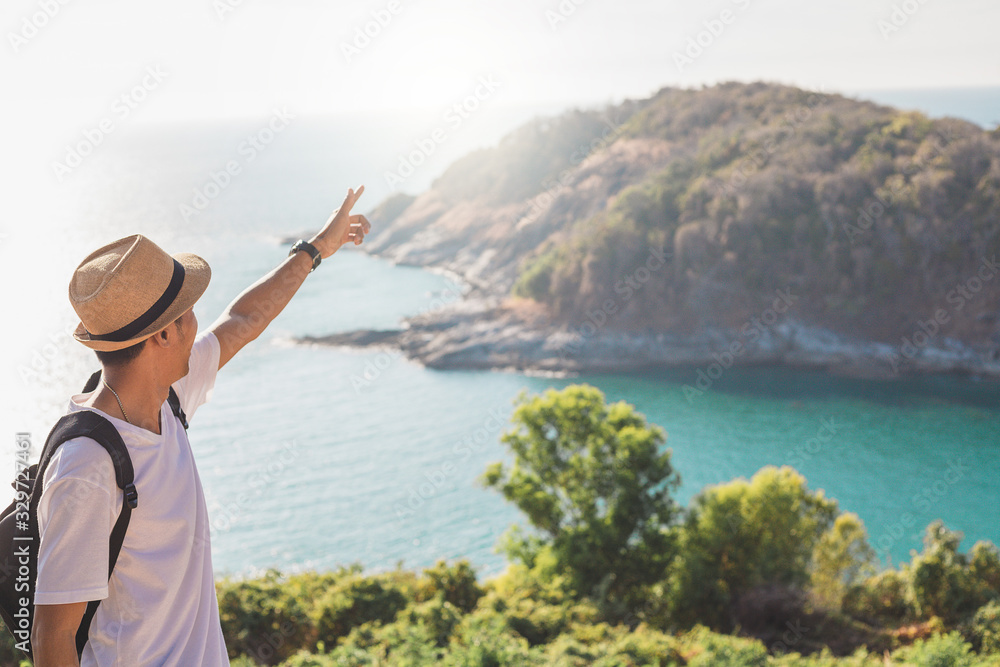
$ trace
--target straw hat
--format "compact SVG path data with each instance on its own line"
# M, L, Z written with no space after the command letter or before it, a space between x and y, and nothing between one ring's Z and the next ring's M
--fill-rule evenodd
M192 307L207 288L211 275L210 267L201 257L186 253L170 256L153 242L141 235L132 235L109 244L92 253L75 270L69 286L69 298L81 321L74 333L74 338L90 348L100 351L114 351L134 345L161 331Z

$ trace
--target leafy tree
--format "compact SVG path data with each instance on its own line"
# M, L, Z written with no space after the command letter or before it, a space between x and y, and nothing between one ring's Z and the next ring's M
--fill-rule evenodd
M967 558L971 577L977 588L976 594L980 600L1000 600L1000 551L997 546L989 542L981 541L976 543L970 551Z
M915 556L909 569L913 598L917 613L923 617L938 616L949 622L955 622L971 614L988 600L982 597L984 592L968 566L968 556L958 553L958 548L963 536L960 532L948 530L940 519L930 524L925 531L923 552Z
M843 609L848 615L873 623L895 624L905 619L929 619L937 617L950 625L968 621L977 610L993 600L1000 600L1000 551L990 542L979 542L966 554L958 553L963 533L947 529L941 520L936 520L926 528L922 553L913 552L912 561L896 570L888 569L851 586L843 598Z
M1000 601L995 600L979 609L973 618L970 628L970 633L975 649L984 653L994 653L1000 655Z
M844 513L837 517L833 525L820 539L814 551L811 584L813 591L821 603L831 610L839 611L846 591L853 585L875 572L876 554L869 544L863 523L855 513Z
M913 615L912 606L909 601L907 591L908 585L905 573L891 569L879 573L849 588L843 597L842 606L843 611L850 616L871 623L884 623L893 624Z
M706 489L693 500L680 538L678 562L674 569L670 596L671 622L686 626L701 622L720 628L731 628L731 603L755 587L771 584L800 587L807 583L813 551L825 531L833 524L837 509L836 502L825 498L822 491L810 492L804 477L789 467L777 468L770 466L762 469L749 481L741 479Z
M664 449L665 433L624 402L607 405L603 394L592 386L572 385L561 391L551 390L530 399L524 391L518 396L512 421L515 426L500 437L514 454L514 464L492 463L482 478L487 486L498 490L524 512L535 531L529 535L517 529L507 533L504 546L509 555L530 567L541 566L568 577L571 588L579 594L622 604L642 587L663 579L674 549L668 528L677 510L670 494L680 482L670 463L671 451Z

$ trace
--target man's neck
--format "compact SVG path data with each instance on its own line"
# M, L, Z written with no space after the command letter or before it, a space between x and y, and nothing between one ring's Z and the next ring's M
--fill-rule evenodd
M150 369L131 365L123 367L105 367L102 372L102 381L85 404L156 434L161 434L160 409L167 397L170 385L161 383L159 374Z

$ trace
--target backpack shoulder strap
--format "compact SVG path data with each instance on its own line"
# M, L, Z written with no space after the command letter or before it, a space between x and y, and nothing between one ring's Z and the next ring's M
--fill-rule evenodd
M174 415L181 423L185 430L187 430L189 426L186 416L180 405L180 400L172 386L169 389L168 402Z
M123 507L109 537L109 554L108 577L110 578L120 553L133 509L138 506L138 496L134 483L134 469L126 447L116 428L105 418L92 411L87 410L72 413L61 418L50 433L44 446L35 479L38 487L31 497L32 514L37 516L37 505L41 496L41 481L54 453L64 442L81 437L88 437L99 443L111 457L115 472L116 484L124 493ZM89 602L76 637L78 655L82 652L88 638L90 625L101 600Z
M180 404L179 398L171 385L168 395L168 403L172 412L181 423L186 431L189 427L188 422L185 414ZM83 393L88 393L96 389L101 377L101 370L97 370L89 379L84 388Z
M137 495L134 485L134 471L129 453L118 431L107 419L90 410L82 410L62 417L53 428L47 439L39 461L36 479L41 479L52 457L59 446L70 440L81 437L87 437L93 439L105 449L111 458L114 468L117 486L126 493L126 505L131 509L137 507Z

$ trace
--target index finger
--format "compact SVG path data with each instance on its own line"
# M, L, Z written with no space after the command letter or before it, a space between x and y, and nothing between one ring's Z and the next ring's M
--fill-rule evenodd
M341 208L344 212L349 214L353 206L363 193L364 191L364 184L357 189L357 191L349 188L347 195Z

